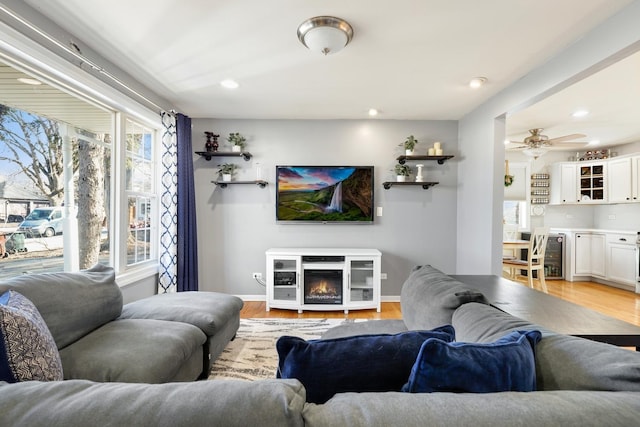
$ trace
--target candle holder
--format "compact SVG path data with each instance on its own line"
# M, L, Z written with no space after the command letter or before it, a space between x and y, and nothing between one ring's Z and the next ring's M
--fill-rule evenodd
M206 131L204 132L207 138L207 140L205 144L205 148L206 152L217 152L219 147L219 145L217 139L220 135L215 134L211 132Z

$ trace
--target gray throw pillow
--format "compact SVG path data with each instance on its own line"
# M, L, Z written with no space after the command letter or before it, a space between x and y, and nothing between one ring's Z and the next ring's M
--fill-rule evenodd
M47 326L33 303L20 294L14 291L8 291L0 295L0 381L5 381L11 383L26 381L50 381L63 379L62 363L56 346Z

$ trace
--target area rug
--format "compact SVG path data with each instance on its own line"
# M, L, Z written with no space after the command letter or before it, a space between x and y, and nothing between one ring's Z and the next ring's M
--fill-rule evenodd
M268 378L275 378L278 360L275 344L278 338L283 335L296 336L307 340L319 338L325 331L346 321L345 319L307 318L303 319L240 319L240 326L235 339L229 343L223 352L214 363L208 379L225 379L246 380L250 381Z

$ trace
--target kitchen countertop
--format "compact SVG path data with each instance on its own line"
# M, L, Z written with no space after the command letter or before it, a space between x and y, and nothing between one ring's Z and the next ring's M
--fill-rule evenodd
M553 233L567 232L576 233L582 232L603 233L630 234L636 236L638 232L637 230L616 230L596 228L571 228L565 227L563 228L550 228L550 232Z

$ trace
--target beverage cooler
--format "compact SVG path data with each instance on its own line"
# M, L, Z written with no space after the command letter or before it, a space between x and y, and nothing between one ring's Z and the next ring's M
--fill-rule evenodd
M564 269L564 244L565 234L561 233L550 233L548 239L545 253L544 268L546 280L563 279L565 278ZM530 240L531 233L526 232L521 234L521 238L524 240ZM527 259L528 251L527 249L523 249L521 255L522 259ZM522 275L527 276L527 270L522 271ZM537 272L533 271L534 278L537 278Z

